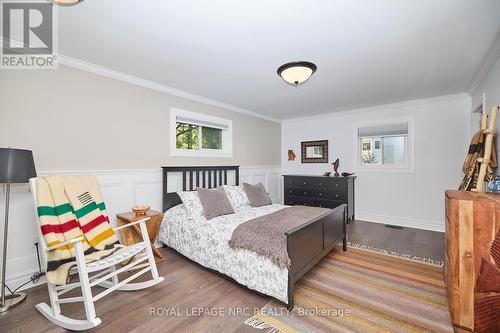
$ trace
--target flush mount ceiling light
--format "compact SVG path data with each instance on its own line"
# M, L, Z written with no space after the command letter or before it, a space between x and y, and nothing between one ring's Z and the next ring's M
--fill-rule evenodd
M313 75L317 68L317 66L313 63L305 61L298 61L296 62L290 62L283 65L278 68L277 72L280 77L286 82L294 86L297 86L305 82Z
M74 5L84 0L52 0L52 2L59 5L68 6Z

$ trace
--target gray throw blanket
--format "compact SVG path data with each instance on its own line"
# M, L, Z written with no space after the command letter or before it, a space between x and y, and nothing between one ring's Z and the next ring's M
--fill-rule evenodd
M327 214L332 211L330 209L302 206L292 206L267 215L262 216L248 221L241 224L235 229L229 242L230 247L250 250L255 252L270 259L281 268L285 268L290 266L290 261L287 251L287 238L285 232L304 224L312 219L318 218Z

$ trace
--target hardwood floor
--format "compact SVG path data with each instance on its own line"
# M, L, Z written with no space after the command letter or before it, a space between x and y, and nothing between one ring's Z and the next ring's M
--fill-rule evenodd
M253 315L254 309L258 309L267 303L269 298L250 291L196 265L171 250L160 249L166 260L158 265L159 273L166 278L162 284L144 291L126 292L115 292L110 296L104 298L96 303L96 312L103 322L92 332L216 332L220 333L233 332L249 317ZM353 221L348 226L349 241L402 253L439 259L444 255L444 236L440 233L411 229L398 230L387 228L379 224L357 221ZM26 290L27 300L19 306L5 313L0 313L0 332L60 332L64 330L52 324L37 312L34 306L40 302L49 302L45 284ZM80 303L62 305L63 314L83 319L84 313ZM193 312L202 307L222 312L220 316L216 313L200 315ZM230 314L228 310L245 309L251 313ZM180 315L174 316L170 311L179 311Z
M355 220L348 223L348 241L381 249L423 258L427 258L444 262L445 248L445 237L444 233L410 228L397 229L387 227L382 224Z

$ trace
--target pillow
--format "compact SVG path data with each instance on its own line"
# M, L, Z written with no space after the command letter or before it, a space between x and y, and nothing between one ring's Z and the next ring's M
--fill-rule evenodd
M251 207L259 207L273 204L267 192L262 183L260 183L253 185L247 183L243 183L243 187L245 192L247 196Z
M226 193L222 187L220 187L213 189L197 188L198 197L203 207L203 211L207 220L209 220L218 216L235 213L233 209Z
M222 187L225 191L227 195L233 209L237 209L246 206L250 206L250 204L248 200L248 198L245 192L240 186L228 185L223 185Z
M181 191L183 192L178 192L178 194L182 201L191 218L195 219L203 216L203 207L201 203L197 192L195 191Z

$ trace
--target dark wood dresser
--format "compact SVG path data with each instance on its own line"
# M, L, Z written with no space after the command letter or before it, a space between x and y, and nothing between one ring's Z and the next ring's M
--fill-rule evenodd
M356 176L344 177L332 177L308 175L284 175L284 205L301 205L330 208L334 208L342 204L347 204L348 219L354 219L354 185Z

